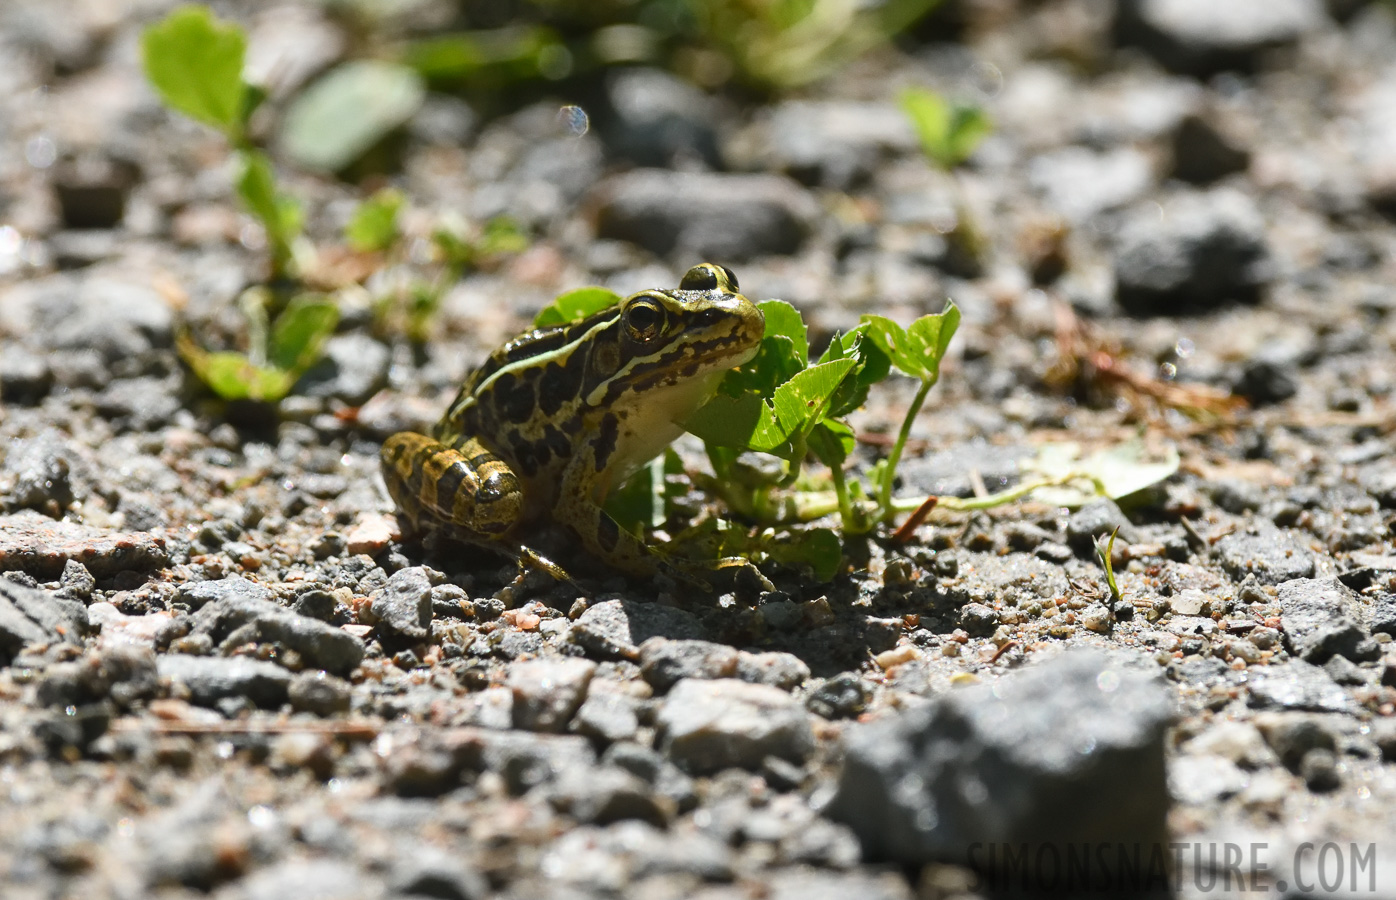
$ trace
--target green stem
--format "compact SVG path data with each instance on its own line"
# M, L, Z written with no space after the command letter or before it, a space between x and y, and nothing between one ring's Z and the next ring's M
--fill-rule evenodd
M838 507L842 523L846 532L851 533L858 533L860 523L855 520L855 514L848 491L846 476L841 466L831 466L830 470L838 503Z
M1099 480L1087 474L1077 472L1055 477L1045 477L1023 482L1009 489L983 497L965 498L940 496L936 508L957 511L971 511L989 509L1019 500L1039 488L1058 486L1082 479L1091 480L1100 496L1105 496L1105 490ZM926 498L894 499L891 507L896 514L914 511L922 505Z
M889 521L895 514L892 494L896 468L899 462L909 436L915 418L919 412L935 380L923 379L903 422L896 441L888 457L883 480L880 488L878 501L883 521Z

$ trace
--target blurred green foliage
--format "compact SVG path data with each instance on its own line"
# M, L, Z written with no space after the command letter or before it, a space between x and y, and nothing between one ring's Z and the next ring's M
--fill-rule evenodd
M353 21L368 43L384 43L397 61L412 67L435 88L459 90L487 99L500 90L587 75L616 65L641 64L665 67L702 87L715 88L732 81L749 89L772 92L794 88L826 76L863 53L892 39L929 14L941 0L510 0L461 2L456 20L433 30L412 27L422 5L414 0L327 0L328 5Z

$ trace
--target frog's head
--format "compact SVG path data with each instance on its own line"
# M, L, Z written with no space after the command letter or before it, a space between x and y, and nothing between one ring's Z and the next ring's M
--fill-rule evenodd
M764 317L758 307L740 293L736 275L724 266L705 263L690 268L681 280L677 290L648 290L629 296L620 305L620 336L622 356L631 361L631 370L668 373L687 379L725 371L754 357L764 333Z

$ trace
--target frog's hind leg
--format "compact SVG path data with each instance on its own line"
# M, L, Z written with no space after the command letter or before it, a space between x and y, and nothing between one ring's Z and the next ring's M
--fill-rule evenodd
M395 502L417 529L442 525L476 543L498 540L519 522L523 513L523 493L518 479L506 463L471 438L451 446L419 433L403 432L390 436L381 449L382 472L390 494Z

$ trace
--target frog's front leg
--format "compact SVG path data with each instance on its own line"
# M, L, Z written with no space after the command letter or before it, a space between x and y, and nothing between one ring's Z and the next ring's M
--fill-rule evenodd
M380 453L383 475L392 499L417 529L444 526L451 535L477 543L499 541L523 518L524 499L519 479L506 463L470 437L450 446L420 433L402 432L392 435L384 444Z

